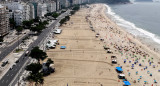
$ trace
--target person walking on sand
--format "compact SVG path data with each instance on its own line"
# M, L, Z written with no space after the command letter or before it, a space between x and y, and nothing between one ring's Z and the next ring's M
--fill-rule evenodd
M130 76L130 72L128 72L128 76Z
M138 71L136 71L136 75L138 75Z

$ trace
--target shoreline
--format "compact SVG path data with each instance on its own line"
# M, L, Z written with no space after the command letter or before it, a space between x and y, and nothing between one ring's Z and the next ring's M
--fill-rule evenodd
M118 26L120 27L126 31L127 33L128 31L128 34L132 35L134 37L142 43L146 45L147 47L151 49L157 53L160 53L159 49L160 51L160 47L158 47L160 44L151 38L147 38L136 35L138 36L135 36L134 33L130 33L129 30L126 30L128 29L122 26ZM114 16L116 15L111 15L110 13L106 13L106 14L114 23L118 24L119 23L115 23L118 21L114 20ZM109 5L105 4L107 8L108 6L111 11L111 7L109 7ZM122 19L125 21L130 22L126 20L125 20L126 19L120 18ZM152 34L154 33L149 32L150 31L144 30ZM140 27L135 27L138 28ZM155 33L154 35L156 35ZM114 13L114 12L113 11L113 13ZM132 23L132 22L131 21L131 23ZM146 35L146 34L145 33L145 35ZM145 40L142 40L143 39ZM150 42L147 42L148 41ZM152 46L151 47L151 45L152 45Z
M78 86L98 86L96 85L105 86L120 86L123 84L122 80L117 78L118 73L115 71L115 67L122 66L123 72L128 80L133 86L152 85L152 84L156 85L153 80L159 81L160 79L158 77L160 74L157 74L159 69L158 63L159 59L159 55L157 56L153 55L154 51L150 50L147 46L143 44L137 39L120 27L106 15L106 8L105 4L93 4L88 6L90 8L81 8L75 15L71 16L71 20L67 22L67 24L60 27L63 31L61 34L56 36L56 39L59 39L60 45L57 45L57 49L52 49L47 51L48 56L52 59L55 63L56 72L49 76L45 77L45 81L44 86L63 86L67 85ZM118 64L112 64L110 56L116 56ZM106 50L103 49L103 45L109 47L113 54L106 53ZM58 49L62 45L68 47L64 50ZM148 59L153 63L149 67ZM148 71L154 75L151 77L149 76ZM139 76L143 77L138 83ZM134 65L134 69L130 68L133 63ZM148 84L144 84L144 80L148 82ZM95 37L98 32L99 36ZM151 67L155 64L155 68ZM139 66L140 63L143 66ZM124 59L126 61L124 64ZM138 74L135 73L138 71ZM136 81L136 83L133 82Z

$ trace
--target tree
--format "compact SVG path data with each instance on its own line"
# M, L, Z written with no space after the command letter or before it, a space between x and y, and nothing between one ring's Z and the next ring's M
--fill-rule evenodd
M4 41L2 36L1 38L0 36L0 42L3 42Z
M43 84L44 82L43 74L39 72L35 74L30 73L29 77L28 75L26 79L31 82L35 82L35 86L38 86L38 84Z
M54 12L52 15L52 17L56 18L60 15L58 13Z
M24 29L20 26L19 25L16 29L16 30L18 33L18 51L19 49L19 33Z
M46 65L49 69L50 64L53 64L55 62L51 60L53 59L48 58L47 63L46 61Z
M20 26L17 26L16 30L18 33L22 31L24 29Z
M79 5L75 5L73 9L73 10L77 11L81 8L80 7Z
M34 47L31 51L30 56L33 58L37 59L40 64L40 60L43 60L48 57L45 51L44 53L43 50L40 50L39 47Z
M26 28L31 28L31 25L35 22L32 20L28 20L30 21L24 21L22 22L25 29Z
M38 63L32 63L29 65L27 65L25 69L28 71L31 71L32 74L36 74L37 73L42 69L42 65Z
M45 29L44 25L40 25L42 24L38 25L35 27L31 27L30 29L31 31L40 33L43 29L44 27Z
M10 27L12 27L12 29L14 29L16 25L16 23L13 18L11 18L9 19Z
M43 25L45 25L49 24L48 21L43 21Z
M40 20L40 19L41 18L37 17L32 21L37 22L41 21Z

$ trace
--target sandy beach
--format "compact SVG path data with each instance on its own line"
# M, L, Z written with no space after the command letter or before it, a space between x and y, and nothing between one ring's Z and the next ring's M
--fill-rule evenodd
M54 60L54 64L56 71L52 74L46 77L45 78L44 86L122 86L124 81L117 77L119 73L116 72L115 67L121 66L123 70L123 75L124 73L126 78L131 84L131 86L160 86L159 82L160 80L160 72L157 71L160 70L159 61L160 63L159 54L155 52L142 43L133 36L125 31L125 30L118 26L108 17L106 15L107 7L103 4L93 4L88 7L89 8L85 7L81 8L75 15L71 16L70 21L66 22L68 23L59 27L63 30L61 34L55 35L56 37L53 39L58 39L60 44L56 46L56 49L51 49L47 51L48 57ZM111 56L117 56L117 64L111 64ZM104 48L104 46L108 47L114 53L108 53ZM66 46L66 49L60 49L60 46ZM100 34L97 36L96 38L96 34Z

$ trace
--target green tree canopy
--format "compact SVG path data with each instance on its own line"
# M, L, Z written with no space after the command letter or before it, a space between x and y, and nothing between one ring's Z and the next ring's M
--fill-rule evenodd
M9 20L10 26L14 29L16 25L16 23L13 18L10 18Z
M35 22L32 20L28 20L30 21L24 21L22 22L24 27L27 28L31 28L31 25Z
M24 29L20 26L17 26L16 30L18 33L22 31Z
M33 58L37 59L38 61L40 63L39 61L42 60L43 60L48 57L45 51L44 53L43 50L40 50L39 47L34 47L31 51L30 56Z
M50 64L53 64L55 62L51 60L53 59L48 58L47 63L46 61L46 65L49 69Z
M39 72L35 74L32 74L32 73L26 78L28 81L35 82L35 86L37 86L39 84L43 84L44 82L43 74Z
M52 14L52 17L56 18L61 14L59 14L55 12Z
M42 69L42 65L38 63L32 63L29 65L27 65L25 69L28 71L31 71L32 74L36 74L37 73Z

